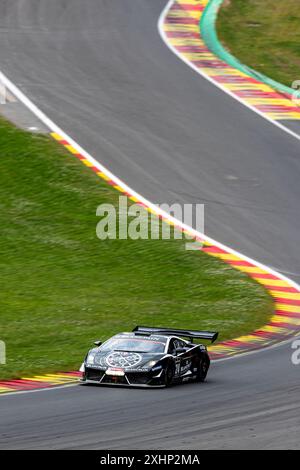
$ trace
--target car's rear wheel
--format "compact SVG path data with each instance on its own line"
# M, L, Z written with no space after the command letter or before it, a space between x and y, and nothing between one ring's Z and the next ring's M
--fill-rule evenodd
M209 367L209 360L206 358L201 358L199 362L198 367L196 380L199 382L204 382L206 378Z

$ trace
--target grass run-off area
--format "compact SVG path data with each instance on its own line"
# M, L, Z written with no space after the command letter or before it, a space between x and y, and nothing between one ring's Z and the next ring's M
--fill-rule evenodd
M100 219L96 215L96 207L102 203L117 203L119 194L96 175L47 136L33 135L17 129L0 119L0 225L1 229L0 248L0 339L7 344L7 364L0 366L0 379L15 378L43 372L73 370L78 368L86 352L96 339L105 339L111 334L132 329L136 324L219 330L221 339L230 338L250 331L266 322L272 313L273 306L271 298L261 286L242 273L200 251L186 251L184 240L114 240L100 241L96 236L96 226Z
M300 15L299 0L225 0L218 17L217 27L219 38L235 57L245 64L289 87L295 80L300 80Z

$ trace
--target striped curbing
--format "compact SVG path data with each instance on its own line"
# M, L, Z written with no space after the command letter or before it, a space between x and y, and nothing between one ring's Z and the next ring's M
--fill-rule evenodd
M175 0L170 6L165 16L163 24L163 32L168 42L184 60L199 70L221 88L229 92L240 101L272 120L300 120L300 108L294 104L289 94L277 91L267 84L260 81L253 76L235 68L216 56L207 46L201 34L201 22L207 9L211 4L211 0Z
M222 358L267 347L284 340L298 333L300 328L300 291L291 281L283 279L278 275L272 273L267 268L263 268L254 262L249 261L241 255L233 253L203 237L200 240L203 246L202 250L209 255L216 257L229 264L233 267L247 274L266 288L274 299L274 314L268 323L252 333L229 341L224 341L210 347L209 348L212 359ZM119 182L114 179L111 174L107 175L106 171L99 171L98 166L93 166L87 158L79 152L57 133L51 133L52 137L67 149L84 164L89 167L100 177L117 190L123 192L133 201L137 202L147 210L153 212L153 208L149 208L146 202L138 198L135 193L126 191L119 185ZM170 222L162 217L163 220ZM179 224L176 228L180 229Z
M211 246L204 246L203 251L222 260L237 269L246 273L255 280L265 287L274 300L274 314L271 318L269 323L248 335L242 336L233 340L221 342L211 347L210 350L214 359L227 356L235 355L243 352L262 348L273 345L290 337L298 333L300 328L300 290L296 288L287 281L282 279L266 270L261 268L256 265L234 255L229 254L224 250Z
M239 270L246 273L255 280L263 285L274 299L274 314L268 323L252 333L231 340L220 342L209 347L210 355L213 360L221 359L243 353L268 347L296 335L300 329L300 289L292 282L255 263L250 261L245 257L226 248L220 247L218 243L214 244L210 239L203 236L198 238L203 245L202 250L209 255L217 258ZM54 374L48 374L8 381L0 381L0 394L22 391L27 391L54 387L78 382L81 375L79 372L65 372ZM149 207L145 201L127 187L126 190L120 185L120 181L102 167L100 168L92 163L90 159L81 153L67 140L59 134L52 132L50 135L76 158L88 167L109 185L126 195L134 202L139 204L151 213L155 213L154 207ZM182 229L181 225L169 220L157 213L160 218L186 233L191 234L188 230Z
M211 359L217 360L268 347L293 337L300 332L300 287L292 281L268 268L186 226L161 210L138 194L94 159L44 115L26 96L1 73L3 80L11 91L36 115L51 129L50 135L76 158L88 167L111 186L166 222L199 240L203 246L203 251L229 264L235 268L246 273L266 288L274 300L274 314L268 323L252 333L230 340L221 342L209 347ZM265 85L228 66L209 51L201 38L199 31L199 22L209 0L174 0L164 18L163 26L165 35L177 52L183 56L185 62L189 61L218 84L231 91L241 100L267 115L270 119L300 119L300 110L292 107L288 99ZM31 391L75 383L82 374L74 372L48 374L8 381L0 381L0 394L22 391Z
M36 390L55 387L63 385L71 384L78 381L78 378L82 375L78 372L74 371L75 372L69 372L49 374L35 376L28 378L25 377L21 379L16 380L12 380L0 381L0 394L10 393L15 392Z

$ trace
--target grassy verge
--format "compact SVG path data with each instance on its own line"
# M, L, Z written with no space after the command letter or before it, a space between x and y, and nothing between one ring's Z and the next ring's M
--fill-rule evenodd
M272 311L272 301L263 288L241 273L201 252L185 251L183 241L139 241L123 240L101 241L96 238L96 207L103 202L115 203L119 195L61 147L47 137L23 132L0 120L0 316L0 339L7 343L7 364L0 367L0 378L10 378L48 371L68 370L78 367L83 356L93 340L124 330L129 330L137 324L164 326L219 329L223 339L246 333L266 322Z
M234 56L247 65L288 86L295 80L300 79L300 17L299 0L226 0L220 12L217 25L218 35L221 40Z

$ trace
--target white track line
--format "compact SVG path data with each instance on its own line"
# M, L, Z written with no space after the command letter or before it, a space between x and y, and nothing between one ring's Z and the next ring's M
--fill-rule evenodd
M20 395L35 393L40 392L47 392L55 390L59 390L61 389L75 387L81 385L78 383L70 383L72 384L67 384L59 386L54 386L46 388L39 388L31 390L23 390L11 392L4 392L0 394L0 398L5 397Z
M250 351L232 356L227 357L214 360L211 360L211 363L216 363L228 361L235 359L235 360L239 359L243 359L247 357L252 355L269 351L283 346L284 345L291 343L297 338L300 337L300 334L294 337L276 344L272 345L268 347L252 351ZM32 390L27 390L11 392L5 392L0 395L0 399L5 397L28 394L32 393L43 392L51 391L80 386L80 383L70 383L72 384L67 384L59 386L55 386L47 388L36 389ZM147 390L142 388L141 388L141 390Z
M201 239L218 247L219 248L239 257L248 262L254 264L258 267L287 282L292 286L300 290L300 286L296 283L282 274L255 260L240 253L234 249L230 248L185 224L164 211L154 204L132 189L100 163L85 150L49 118L15 85L0 71L0 79L11 92L34 114L48 127L50 131L59 134L62 138L66 140L81 154L96 167L114 181L127 192L131 194L146 206L154 211L158 215L185 230L195 237Z

